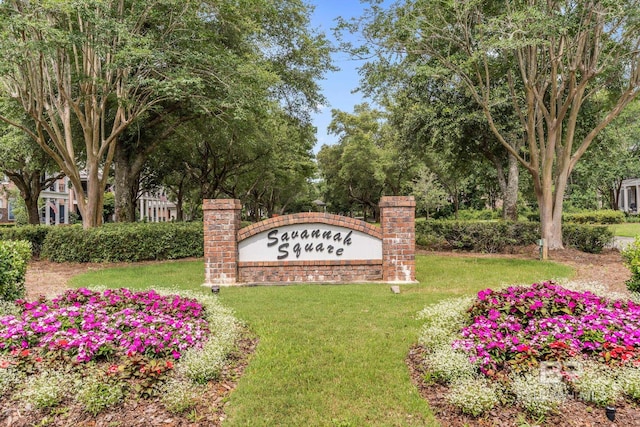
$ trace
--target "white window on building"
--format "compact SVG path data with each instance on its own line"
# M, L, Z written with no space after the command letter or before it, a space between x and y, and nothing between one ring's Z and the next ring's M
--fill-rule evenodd
M8 220L12 221L15 220L14 211L14 200L9 200L8 203Z

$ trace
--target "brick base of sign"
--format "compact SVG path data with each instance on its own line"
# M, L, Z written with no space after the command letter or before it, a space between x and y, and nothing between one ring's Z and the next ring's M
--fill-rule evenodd
M203 205L205 244L205 286L220 285L224 286L258 284L317 283L356 283L361 282L415 283L415 200L411 197L383 197L380 202L381 226L377 227L352 218L323 213L304 213L275 217L239 230L241 205L239 200L205 200ZM295 260L295 242L305 247L317 229L325 225L341 228L328 237L323 236L310 252L315 256L318 251L336 254L355 250L348 240L354 240L358 232L360 241L373 240L358 249L361 258L371 258L367 248L382 247L381 254L377 251L379 259ZM252 256L262 259L262 255L273 246L282 244L282 251L275 253L287 258L276 261L256 261L244 254L241 262L239 255L239 245L246 245L249 239L258 239L258 254L252 251ZM304 240L303 231L282 232L287 226L309 226L309 240ZM353 238L347 239L349 229L354 233ZM289 235L286 241L283 235ZM315 238L320 238L320 231Z
M258 283L318 283L373 282L382 280L382 260L373 260L369 261L305 261L265 262L239 262L239 276L240 282L249 284Z

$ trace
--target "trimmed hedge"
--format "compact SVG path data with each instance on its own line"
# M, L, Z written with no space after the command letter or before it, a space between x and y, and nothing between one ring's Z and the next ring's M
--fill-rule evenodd
M23 226L4 227L0 228L0 240L10 240L14 241L18 240L27 241L31 243L32 256L36 257L40 257L41 251L48 232L54 228L50 226L40 225L29 225Z
M563 245L573 247L581 251L591 253L601 253L605 246L612 244L614 236L612 231L606 226L596 226L581 224L568 224L563 224Z
M416 223L416 243L421 246L433 247L448 246L453 249L477 252L494 253L503 251L508 247L535 244L539 236L539 225L535 223L499 221L491 222L434 220Z
M623 211L609 210L599 210L595 211L589 211L574 213L563 213L563 221L568 222L582 224L614 224L623 223L625 219L625 215Z
M52 227L44 243L42 253L43 257L55 262L118 262L122 261L131 262L147 260L161 260L203 256L204 235L202 223L194 223L126 223L106 224L100 227L86 230L79 225L60 227Z
M448 247L455 250L462 250L474 252L491 253L503 252L510 247L536 244L540 237L540 223L528 222L511 222L505 221L485 222L433 220L416 223L416 244L428 248L435 248ZM605 226L594 226L579 224L563 224L563 245L592 253L600 253L604 247L612 242L614 234Z
M25 279L27 264L31 256L31 244L27 241L12 241L6 240L0 242L0 300L7 301L13 301L17 299L24 298L26 293L25 284Z

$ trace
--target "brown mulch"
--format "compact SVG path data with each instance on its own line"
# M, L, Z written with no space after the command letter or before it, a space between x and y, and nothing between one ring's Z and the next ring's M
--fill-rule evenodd
M151 400L131 400L114 410L104 412L95 417L88 417L72 405L66 414L55 416L49 425L62 426L70 425L87 426L218 426L224 418L224 408L229 394L234 388L257 344L257 339L245 339L234 357L235 361L219 382L212 382L196 410L183 417L168 413L159 402ZM471 427L528 425L535 426L534 420L525 420L516 407L499 407L484 417L476 419L460 414L443 400L446 390L443 386L425 383L422 349L417 346L412 348L406 360L413 381L423 397L427 400L443 426L467 426ZM601 283L613 291L626 293L626 287L624 283L630 276L628 269L623 265L620 253L616 250L607 250L600 254L589 254L570 249L550 252L550 261L566 264L577 269L573 280ZM560 414L546 418L544 426L593 427L613 427L640 426L640 411L637 406L622 403L617 407L616 422L607 421L603 408L589 406L572 399L562 409ZM28 299L36 299L40 294L49 297L59 294L67 288L67 281L75 275L89 271L128 264L61 264L44 261L32 261L27 271L26 283ZM3 402L0 412L0 426L23 426L34 425L45 417L43 413ZM474 257L508 257L524 259L538 259L538 250L536 246L519 248L511 254L488 254L441 252L419 252L451 256Z

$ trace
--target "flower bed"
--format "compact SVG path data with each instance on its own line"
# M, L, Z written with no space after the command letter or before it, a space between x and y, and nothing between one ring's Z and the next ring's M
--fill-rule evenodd
M602 406L625 402L634 406L640 397L640 305L630 300L603 297L589 290L572 290L550 281L527 286L511 287L496 291L488 289L479 292L477 298L445 301L425 309L420 314L425 322L419 339L426 368L425 380L446 385L449 389L445 399L464 413L476 417L501 403L512 402L536 419L558 411L568 400L574 398L585 403ZM482 389L483 401L473 398Z
M454 342L454 347L471 354L471 362L478 361L482 372L490 376L503 369L534 365L537 361L561 361L578 355L612 364L640 363L640 306L630 301L613 301L589 292L579 292L566 289L552 282L534 284L528 287L510 287L501 291L484 290L478 293L478 299L469 310L473 322L461 330L462 339Z
M172 357L177 360L186 349L194 347L199 348L207 338L209 332L202 305L194 300L177 296L162 296L153 291L134 293L126 289L107 290L102 293L83 289L71 290L49 302L42 300L34 302L17 301L23 312L19 317L11 316L0 318L0 350L15 355L20 351L32 349L44 355L52 354L56 357L59 350L71 357L74 362L84 362L118 353L130 356L137 354L155 358Z
M26 403L36 410L46 410L63 405L71 405L80 420L87 416L93 417L107 408L132 399L155 397L168 412L183 412L200 405L214 382L220 380L225 369L229 369L228 358L240 338L240 329L237 319L212 295L198 295L197 299L188 293L162 295L152 290L135 293L127 289L107 290L100 292L84 289L70 290L50 301L44 298L34 302L18 301L14 307L0 306L0 398Z

